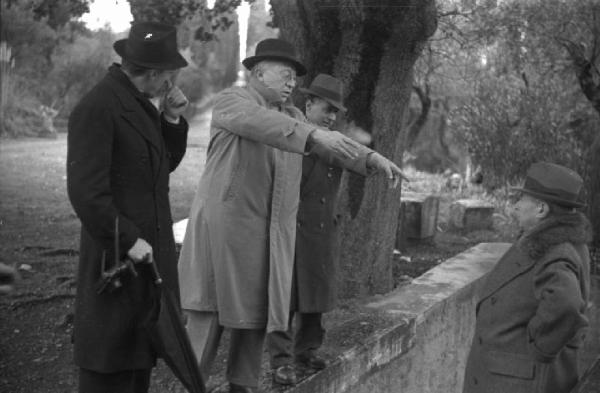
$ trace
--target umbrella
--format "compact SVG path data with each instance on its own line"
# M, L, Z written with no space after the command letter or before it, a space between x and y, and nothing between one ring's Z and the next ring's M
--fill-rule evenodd
M190 393L205 393L206 389L198 365L195 355L185 328L178 300L172 291L163 287L155 262L151 260L151 268L154 278L154 282L157 288L157 301L150 317L145 326L151 340L156 351Z

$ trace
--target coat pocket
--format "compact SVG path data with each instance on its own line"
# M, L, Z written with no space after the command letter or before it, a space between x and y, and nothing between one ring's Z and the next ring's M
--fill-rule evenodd
M533 380L535 376L536 366L535 361L528 356L523 354L495 351L490 351L486 353L485 360L486 367L490 373L499 375L527 380Z

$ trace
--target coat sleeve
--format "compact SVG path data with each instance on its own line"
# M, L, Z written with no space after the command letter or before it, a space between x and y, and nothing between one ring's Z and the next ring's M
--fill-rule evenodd
M265 144L286 151L298 153L304 153L308 135L313 131L315 127L291 117L283 113L263 107L251 97L245 94L244 90L234 89L228 89L219 94L215 100L212 122L213 127L220 128L244 138Z
M118 212L113 200L110 182L110 172L112 157L114 130L115 126L109 110L90 103L76 108L69 118L67 145L67 190L70 201L85 230L101 244L104 249L113 249L115 220L119 216L119 246L123 256L131 248L140 235L140 231L134 223Z
M325 149L318 145L311 149L310 154L314 154L328 165L336 166L356 173L367 177L369 173L367 166L367 161L368 155L374 152L374 151L365 146L361 145L358 155L355 159L349 159L340 156L331 151Z
M180 163L186 152L188 131L189 127L188 123L182 115L179 124L173 124L169 122L161 114L161 129L167 152L169 158L170 172L174 171Z
M577 264L568 259L558 258L545 263L537 270L534 279L534 291L539 304L534 317L529 321L528 330L531 350L538 361L545 362L551 362L567 343L575 337L578 331L588 325L588 321L585 315L586 301L583 297L579 281L581 275Z

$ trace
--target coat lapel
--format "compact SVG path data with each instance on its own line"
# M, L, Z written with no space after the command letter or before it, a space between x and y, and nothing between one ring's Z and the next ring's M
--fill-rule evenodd
M530 270L535 265L535 261L529 257L527 253L517 243L510 248L500 260L488 277L479 300L478 305L483 301L495 293L507 284L519 276Z
M122 113L122 117L134 127L134 129L152 145L160 156L161 146L159 139L159 133L157 132L156 125L150 120L145 111L143 112L142 106L138 104L138 110L131 110L131 108L127 108L127 112Z
M130 81L124 73L114 66L109 70L108 81L118 98L125 111L122 116L127 122L131 124L136 131L154 147L160 156L161 149L160 136L156 125L152 120L153 116L149 113L150 107L148 111L135 97L139 95L141 99L146 100ZM149 100L147 105L152 105Z

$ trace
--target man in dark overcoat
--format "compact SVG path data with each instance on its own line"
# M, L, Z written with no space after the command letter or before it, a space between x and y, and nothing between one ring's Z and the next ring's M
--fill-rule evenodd
M322 344L325 332L321 322L322 314L333 309L336 304L337 257L336 247L338 232L338 218L335 213L337 195L340 185L343 168L365 176L378 172L386 174L391 179L391 170L397 175L396 180L404 176L396 165L381 155L363 145L356 159L343 159L316 147L302 159L302 176L300 186L300 200L298 208L291 313L287 331L274 331L268 335L267 343L273 370L273 378L276 383L287 385L296 383L297 378L293 359L313 369L323 369L327 364L317 351ZM299 89L308 96L304 107L308 122L324 129L333 129L338 112L346 112L343 102L343 85L341 81L327 74L318 74L309 87ZM292 325L294 312L296 316L296 332L294 341Z
M476 307L476 323L474 336L467 362L463 392L471 393L569 393L577 382L579 375L577 364L578 351L582 346L588 326L586 311L590 288L590 259L586 244L591 240L590 224L584 216L574 209L583 205L577 201L583 181L577 173L563 166L542 162L533 164L528 170L524 186L517 189L522 195L514 207L514 215L523 231L520 237L501 259L486 279Z
M177 50L176 31L173 27L157 23L141 22L132 25L128 38L114 42L114 49L122 58L121 64L113 64L106 75L77 105L70 116L68 128L67 180L69 198L82 224L74 326L74 349L75 363L80 369L78 391L88 393L148 392L151 368L155 365L156 355L144 330L144 321L148 316L156 296L148 261L155 260L165 286L178 293L176 258L168 193L169 175L181 161L186 149L188 124L181 115L187 106L187 99L171 81L178 70L188 64ZM121 288L96 293L102 268L109 269L126 257L134 261L138 276L124 274ZM162 114L152 102L150 98L162 98Z

